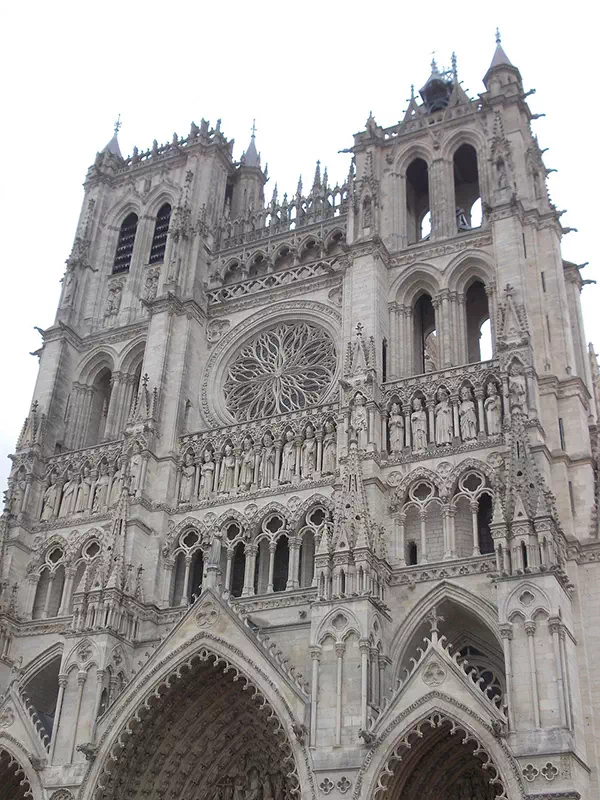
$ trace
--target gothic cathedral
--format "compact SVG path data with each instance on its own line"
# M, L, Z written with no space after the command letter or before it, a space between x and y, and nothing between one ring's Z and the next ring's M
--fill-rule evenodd
M548 198L545 168L520 74L498 42L480 96L467 97L453 68L433 70L398 124L382 128L371 115L350 150L348 179L333 186L318 164L311 184L265 202L266 173L253 138L238 162L219 122L192 124L189 135L122 157L117 131L87 172L83 206L54 324L43 332L39 374L31 408L16 445L0 532L0 800L595 800L600 792L600 564L597 463L598 366L586 347L580 300L581 266L562 260L560 213Z

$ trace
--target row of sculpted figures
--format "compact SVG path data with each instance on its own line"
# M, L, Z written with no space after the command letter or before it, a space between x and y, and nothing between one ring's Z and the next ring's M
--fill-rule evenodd
M302 433L295 433L290 429L286 430L283 437L274 439L270 431L266 431L258 441L243 433L237 441L230 438L219 449L208 439L200 448L201 456L190 446L185 450L179 476L178 498L180 503L191 503L206 500L217 495L232 495L276 487L282 485L318 480L336 473L337 435L335 423L330 419L317 429L308 423Z
M423 451L432 446L448 446L459 443L469 443L485 437L494 437L502 434L502 400L496 383L490 380L486 386L485 397L481 391L474 390L467 384L463 385L457 395L452 394L445 388L438 389L434 400L427 400L418 393L408 402L401 404L398 398L394 398L389 406L387 422L388 450L391 455L400 455L407 448L415 452Z

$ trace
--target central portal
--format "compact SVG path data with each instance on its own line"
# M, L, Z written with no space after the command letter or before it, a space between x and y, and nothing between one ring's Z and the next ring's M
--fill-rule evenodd
M126 742L122 749L113 748L113 759L108 758L94 794L96 800L155 800L162 798L172 800L289 800L295 797L298 783L291 748L280 722L269 705L244 676L217 656L204 651L178 670L179 678L175 683L175 674L164 681L126 726L132 733L125 739L125 731L120 738Z

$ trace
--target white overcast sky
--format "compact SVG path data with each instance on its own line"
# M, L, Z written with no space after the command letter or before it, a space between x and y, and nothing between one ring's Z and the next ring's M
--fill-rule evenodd
M31 401L38 361L29 354L41 345L35 326L46 328L53 323L65 261L70 250L83 194L81 184L96 152L108 142L118 112L124 123L119 137L123 154L171 139L173 132L186 136L192 121L222 119L223 134L236 140L234 155L237 159L249 141L252 118L256 118L258 148L269 165L268 200L276 180L281 193L295 191L299 172L310 185L316 160L329 167L330 180L343 180L349 158L336 152L352 144L352 133L362 129L371 109L378 123L388 127L402 117L412 82L418 89L428 77L432 50L441 66L448 65L454 49L463 86L472 97L483 90L482 80L494 52L494 32L498 25L508 57L520 68L526 89L538 90L529 101L534 112L548 115L533 123L548 166L558 170L548 181L552 199L565 213L562 223L580 230L563 238L563 256L578 263L591 261L583 276L599 278L596 256L597 196L597 134L600 73L597 66L597 33L589 2L453 2L312 2L186 2L50 2L6 3L1 15L2 123L2 283L0 321L2 384L0 415L0 488L4 488L8 459ZM588 338L600 345L600 289L591 285L583 291Z

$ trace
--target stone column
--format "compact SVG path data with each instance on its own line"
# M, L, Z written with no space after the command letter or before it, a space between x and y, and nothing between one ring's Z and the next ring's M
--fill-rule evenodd
M337 642L335 646L336 659L336 707L335 730L335 744L339 747L341 744L342 720L342 701L343 679L343 658L345 650L345 644Z
M420 555L419 564L428 564L427 553L426 522L426 510L423 508L419 510L420 524L420 537L421 551Z
M396 557L398 559L400 566L406 566L405 539L405 526L406 514L402 512L394 516L395 551Z
M258 551L258 546L255 544L251 544L246 546L245 575L242 596L254 596L254 578L256 562L256 558Z
M470 503L470 507L472 519L473 552L472 555L477 556L481 554L479 543L478 520L478 504L477 500L472 500Z
M87 672L83 670L79 670L77 678L78 690L78 696L75 719L72 731L72 736L70 753L69 764L73 764L77 736L78 726L81 710L84 689L87 678Z
M554 656L555 672L557 682L560 722L561 727L566 726L566 698L564 688L564 683L561 654L560 635L561 623L559 617L550 617L548 621L552 642Z
M234 555L234 551L232 549L228 549L226 553L226 567L225 586L225 590L229 593L231 590L231 582L232 564Z
M534 721L534 725L537 729L541 727L540 716L539 698L537 680L537 671L535 651L535 641L536 623L533 621L527 621L524 626L527 637L530 677L530 684Z
M58 616L68 616L71 597L73 590L73 582L75 574L75 568L71 566L67 566L65 569L65 579L60 606L58 612Z
M512 624L508 623L500 626L500 632L502 639L505 665L506 683L506 692L508 708L508 731L514 731L514 723L511 706L513 698L512 675L512 660L511 643L513 636Z
M314 748L316 745L317 721L318 690L319 665L321 653L321 646L314 646L310 648L310 654L312 662L311 706L311 718L310 741L310 746Z
M58 675L58 683L59 687L52 736L49 758L49 764L53 764L61 717L62 709L63 705L65 688L68 681L68 675L63 673Z
M170 601L170 591L174 564L167 561L165 561L164 566L163 578L162 593L162 601L161 605L165 608L169 607Z
M289 554L290 554L288 570L288 579L286 585L286 590L291 590L299 588L300 553L300 549L302 541L300 537L289 537Z
M123 402L124 382L125 377L119 372L114 372L111 377L111 391L104 430L103 441L110 441L117 436L117 431L120 421Z
M368 639L359 639L359 648L361 656L361 729L366 731L368 727L368 660L369 656L370 644Z
M180 605L185 606L189 605L188 595L191 563L192 558L191 555L185 555L185 569L183 585L183 590Z
M273 593L274 589L273 581L274 579L274 562L276 549L277 545L275 541L269 541L269 557L268 574L268 578L267 593Z
M570 730L574 730L574 720L572 698L571 689L570 674L567 655L566 644L566 630L564 625L561 625L559 632L561 658L562 666L562 671L565 683L565 700L567 723Z

